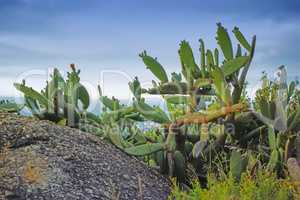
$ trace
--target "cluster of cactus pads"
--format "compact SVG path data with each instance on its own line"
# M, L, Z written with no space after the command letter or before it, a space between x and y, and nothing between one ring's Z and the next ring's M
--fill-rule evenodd
M68 72L67 78L65 81L58 69L54 69L53 73L50 78L50 80L46 82L46 87L40 92L37 91L30 87L26 86L25 80L21 83L15 83L14 85L17 90L21 91L24 95L25 102L25 106L30 110L33 115L41 119L47 119L52 121L61 123L73 127L78 127L79 120L89 106L90 101L88 92L84 86L80 82L80 76L79 78L80 71L76 69L74 64L70 64L71 72Z
M15 113L20 111L21 109L22 111L23 106L21 106L16 103L12 102L8 100L0 100L0 112L10 112Z
M209 155L216 153L224 147L227 136L226 127L226 123L235 119L235 114L249 109L248 103L240 101L241 94L244 87L246 75L253 57L255 46L255 35L250 45L238 28L234 28L233 32L237 41L237 46L236 53L233 52L233 45L227 31L221 24L217 24L217 42L222 52L223 56L219 55L218 47L213 50L205 49L205 45L202 39L199 40L200 46L200 63L197 64L192 48L187 41L182 41L178 50L181 66L181 73L172 73L170 81L166 72L157 59L148 55L146 51L142 52L140 56L147 67L156 77L160 81L157 83L153 80L153 87L148 89L141 89L133 91L136 97L143 93L148 93L154 95L160 95L165 101L169 110L168 113L163 114L157 111L142 113L142 116L148 120L154 121L161 124L164 137L163 142L153 143L149 143L124 149L127 153L138 156L153 155L153 158L160 167L161 172L177 177L179 181L187 183L193 178L205 176L206 171L203 166L209 159ZM233 162L240 162L236 155L240 155L240 152L235 152ZM215 123L220 117L224 119L222 124ZM236 172L238 167L233 167L233 174L239 174L242 172ZM218 130L219 134L212 133L214 129ZM219 61L222 56L224 61ZM211 102L209 107L206 102ZM235 163L231 166L237 166Z
M159 167L160 172L177 178L180 183L188 184L196 178L205 183L207 172L211 170L218 170L215 163L222 157L225 161L220 163L230 167L224 167L224 172L229 172L237 181L245 170L255 171L258 167L267 167L278 172L281 177L287 164L292 165L291 158L300 159L300 138L299 134L300 110L300 94L296 87L298 83L294 81L288 85L285 77L286 73L284 67L279 68L278 80L270 81L265 75L262 88L258 90L253 107L245 95L246 77L254 55L256 40L255 35L249 42L236 26L233 30L236 47L234 51L230 35L222 25L218 22L216 37L218 48L212 49L206 49L204 41L199 39L199 56L194 56L193 50L187 41L182 41L179 46L179 59L181 66L181 73L174 72L169 76L162 65L145 51L139 55L143 62L156 78L151 88L143 88L137 77L128 85L134 96L131 105L122 105L118 99L108 97L103 95L99 86L100 100L103 106L103 111L98 116L86 111L89 105L89 96L87 90L80 82L79 71L72 65L66 81L55 68L50 80L43 91L38 92L25 85L16 83L15 87L23 93L25 98L25 105L35 116L82 129L100 136L110 141L128 154L140 157L147 161L154 162L155 166ZM151 95L159 95L165 101L168 110L164 111L160 107L148 105L143 96L146 92ZM151 121L156 124L152 131L152 135L145 134L138 126L139 122Z

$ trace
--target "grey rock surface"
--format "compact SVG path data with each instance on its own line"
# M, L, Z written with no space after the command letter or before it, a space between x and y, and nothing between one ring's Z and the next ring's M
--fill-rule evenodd
M136 158L129 156L105 141L88 133L82 132L76 129L56 125L47 121L39 121L35 119L26 117L22 117L12 114L0 113L0 199L15 200L55 199L56 200L64 199L68 200L107 199L166 199L170 191L170 183L168 179L144 164Z

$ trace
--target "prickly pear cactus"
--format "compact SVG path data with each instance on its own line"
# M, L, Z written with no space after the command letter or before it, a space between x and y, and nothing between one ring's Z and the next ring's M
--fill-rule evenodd
M50 81L47 81L44 89L40 92L36 91L32 87L28 87L23 80L23 83L15 83L14 85L16 89L23 93L25 102L25 106L30 110L33 115L41 119L46 119L57 123L65 120L67 125L73 127L77 127L81 116L86 110L89 107L90 101L89 95L86 88L80 83L80 70L76 70L75 65L71 63L70 67L72 72L68 72L67 78L68 79L64 80L58 69L54 69L53 74L51 74Z
M242 154L241 153L237 151L233 151L231 154L230 161L230 172L233 177L237 180L240 180L242 174L246 169L248 161L247 157L242 156Z
M11 102L7 100L1 100L0 103L0 112L5 112L16 113L20 111L23 107L22 105L19 105L13 102Z

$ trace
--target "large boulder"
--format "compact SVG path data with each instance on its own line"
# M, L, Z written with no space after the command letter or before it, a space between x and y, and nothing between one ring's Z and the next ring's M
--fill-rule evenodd
M144 164L139 160L124 153L110 144L93 135L71 128L56 125L47 121L39 121L35 119L26 117L22 117L12 114L0 113L0 199L5 199L9 200L42 199L56 200L65 199L76 200L95 199L166 199L170 191L170 183L168 179Z

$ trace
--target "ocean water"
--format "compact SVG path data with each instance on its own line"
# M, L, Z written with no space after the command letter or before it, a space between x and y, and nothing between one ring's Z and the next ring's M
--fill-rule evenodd
M158 106L164 110L165 111L167 111L167 107L165 103L162 98L158 97L149 97L149 96L145 98L146 101L149 105ZM94 99L90 101L90 105L88 109L88 111L93 113L97 115L100 115L102 110L102 105L100 101L101 100L98 100ZM24 102L24 101L23 97L10 97L2 96L1 98L0 96L0 100L8 100L19 104L23 104ZM130 99L120 99L120 103L126 105L130 105L132 102L132 100ZM23 115L25 115L27 116L31 114L29 110L25 108L21 111L22 116Z

